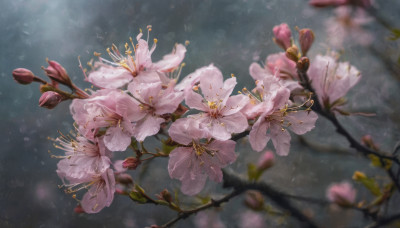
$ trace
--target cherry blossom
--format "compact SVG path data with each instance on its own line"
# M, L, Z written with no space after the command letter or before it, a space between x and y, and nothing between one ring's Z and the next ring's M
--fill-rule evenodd
M131 142L131 138L133 134L133 126L132 122L142 119L146 113L142 113L139 107L139 102L122 91L114 89L108 89L104 90L100 90L94 93L87 99L75 99L71 104L70 109L74 120L79 126L80 132L83 132L84 136L92 140L101 130L105 130L104 141L107 148L112 151L123 151L128 147Z
M282 23L282 24L276 26L275 25L273 29L274 37L275 37L274 40L279 46L285 50L291 46L291 35L292 37L291 31L289 27L286 23Z
M210 132L210 136L220 140L226 140L231 138L231 134L243 132L248 126L246 117L239 111L247 104L249 99L245 96L240 94L238 95L230 96L236 84L236 78L233 77L223 82L223 77L221 72L216 68L212 68L200 73L206 73L206 75L199 75L199 86L196 86L197 91L189 91L185 96L185 103L191 108L199 110L204 112L189 116L200 122L202 127L206 129Z
M170 138L183 146L176 147L170 154L170 157L168 165L168 170L171 178L179 179L182 183L181 190L184 194L190 195L194 195L200 192L203 188L208 177L215 182L222 182L222 173L221 169L229 164L233 163L236 159L235 148L235 142L231 140L222 141L218 140L206 140L209 136L209 132L202 128L201 127L199 122L192 118L187 118L183 119L179 119L172 124L169 130Z
M137 106L140 110L140 114L141 118L137 121L133 130L133 134L138 141L143 141L146 137L157 134L160 129L160 124L166 121L161 115L172 113L176 110L178 106L183 100L183 92L174 90L175 81L171 81L167 88L163 89L162 81L142 83L144 82L134 80L133 82L129 84L128 89L133 96L138 102Z
M356 195L356 191L349 182L343 181L345 182L338 183L334 183L328 187L326 192L326 196L331 202L336 203L342 206L350 205L354 203Z
M257 151L262 151L265 147L270 139L271 139L278 155L284 156L288 155L290 147L290 141L291 137L287 129L289 129L295 133L300 135L304 134L314 128L317 116L313 111L301 110L301 106L297 107L289 107L290 101L289 102L290 90L281 85L278 79L274 77L265 77L256 87L257 96L250 94L251 99L248 105L243 109L243 113L250 119L257 118L249 134L249 141L253 149Z
M96 174L105 172L109 168L111 163L110 159L111 153L105 146L103 142L102 138L95 138L92 142L84 137L79 135L74 138L62 135L55 140L57 144L57 148L64 150L66 156L53 156L59 158L63 158L57 165L57 173L61 179L84 179Z
M311 63L308 73L310 79L317 95L318 95L319 101L325 108L329 108L343 104L339 99L345 96L348 91L360 80L361 74L356 67L352 66L347 62L338 62L337 58L333 57L334 53L332 55L328 55L324 56L318 55Z

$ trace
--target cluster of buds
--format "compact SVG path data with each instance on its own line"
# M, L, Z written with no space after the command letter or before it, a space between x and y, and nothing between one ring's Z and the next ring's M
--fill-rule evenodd
M288 58L296 62L300 56L298 47L294 43L292 36L291 30L287 24L284 23L273 28L274 37L273 39L275 43L285 51ZM299 42L303 57L306 56L313 43L315 38L314 34L312 30L308 28L302 29L297 29L299 34Z

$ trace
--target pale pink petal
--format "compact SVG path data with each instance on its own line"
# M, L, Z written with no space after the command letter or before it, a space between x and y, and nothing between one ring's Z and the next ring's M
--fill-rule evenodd
M212 72L214 72L217 68L211 64L211 65L203 67L198 69L194 72L185 77L179 84L175 86L175 89L181 91L190 91L194 85L200 81L200 78L208 75Z
M153 69L155 69L161 72L169 72L173 70L178 67L184 58L185 56L186 51L186 47L185 46L181 44L177 44L174 49L172 53L164 56L163 59L154 64L153 65Z
M248 126L248 122L246 117L240 112L237 112L237 113L227 116L222 117L219 119L222 124L223 122L225 129L226 127L226 131L230 133L240 133L246 130Z
M85 179L90 177L98 173L102 173L106 171L110 166L111 162L109 158L105 156L97 156L93 157L89 156L71 156L68 160L68 158L60 160L57 166L57 172L60 178L73 179Z
M305 134L307 132L311 130L315 127L315 123L318 117L318 115L314 112L313 111L309 112L304 110L305 111L301 111L289 112L285 119L289 122L290 122L290 129L295 133L299 135Z
M135 53L135 58L136 64L139 69L136 70L138 71L142 71L143 69L141 68L150 68L152 64L151 55L150 51L149 50L148 43L144 40L139 38L138 43Z
M86 213L97 213L107 206L110 206L112 202L114 197L115 187L115 180L113 170L109 169L101 175L101 180L100 180L93 184L86 194L82 198L81 205L83 209Z
M112 151L125 151L128 146L130 145L131 141L131 135L120 127L116 126L117 127L110 127L107 131L104 137L104 143L107 148Z
M88 78L87 80L91 83L97 87L102 88L119 88L127 84L133 79L133 75L128 71L125 69L121 67L114 67L109 65L103 64L96 70L89 73Z
M265 116L260 116L260 117L254 124L249 134L249 141L252 148L254 150L258 152L262 151L265 147L270 139L270 138L266 133L269 127L269 122L264 121Z
M190 108L195 109L202 111L207 111L208 109L204 103L203 104L204 99L203 98L200 94L193 91L188 91L186 94L185 98L185 102Z
M138 98L141 102L152 105L151 104L153 99L157 99L162 87L162 85L160 81L156 82L146 83L138 83L134 81L128 85L128 89L137 100Z
M286 156L289 154L291 137L288 131L286 130L282 130L281 124L277 123L271 123L270 128L270 132L269 134L272 141L276 150L276 153L281 156Z
M200 120L202 124L201 126L207 129L212 137L219 140L227 140L231 138L231 133L227 131L227 130L224 125L221 121L205 117L206 118L199 119L199 122Z
M132 122L137 121L143 118L146 114L146 113L141 110L139 104L140 106L140 103L129 95L125 95L125 96L118 99L116 106L116 113L128 120Z
M207 70L209 71L205 72L205 76L200 78L200 85L201 91L207 101L218 101L222 99L221 96L225 91L223 89L224 84L223 83L223 76L221 72L218 68L214 68L211 70Z
M225 105L225 104L227 101L237 83L236 81L236 77L232 77L224 81L223 90L222 89L221 94L217 94L220 95L220 100L222 100L221 105Z
M231 140L223 141L215 140L206 147L211 151L215 151L213 156L202 156L204 163L204 168L206 172L210 179L216 182L221 182L223 177L221 169L234 162L237 157L235 153L235 148L236 142Z
M290 90L286 88L282 87L277 92L274 98L273 97L274 107L279 109L284 108L284 107L289 101L290 94Z
M204 129L200 128L200 124L199 121L189 117L190 118L185 118L176 120L174 123L172 123L168 131L169 134L172 139L177 142L184 145L187 145L192 142L193 139L197 139L208 138L208 133Z
M268 72L257 63L252 63L249 68L249 72L252 78L256 81L261 81L267 76L271 74Z
M223 115L227 116L238 112L244 108L247 104L249 102L249 98L247 96L243 95L235 95L228 98L224 108L221 113Z
M184 93L180 91L179 92L171 91L171 92L164 94L166 93L161 94L158 98L157 102L154 106L156 110L155 109L155 114L161 115L164 114L169 113L173 113L177 108L179 104L183 101L184 97ZM165 90L162 92L166 92Z
M133 134L138 141L143 141L146 137L154 135L158 133L160 129L160 124L166 121L162 118L150 115L145 116L143 119L136 123L136 126L134 127Z

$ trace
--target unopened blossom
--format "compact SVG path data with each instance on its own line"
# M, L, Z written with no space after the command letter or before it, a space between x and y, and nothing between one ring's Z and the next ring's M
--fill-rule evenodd
M285 50L291 46L291 41L292 37L291 31L289 27L286 23L282 23L282 24L275 26L274 25L273 31L275 39L274 37L274 39L275 43Z
M236 78L234 77L227 79L224 83L222 73L216 68L212 68L211 70L203 71L207 75L200 76L199 85L185 95L185 102L190 108L204 111L200 113L188 117L193 118L200 122L201 126L209 131L211 137L220 140L226 140L231 138L231 134L243 132L248 127L247 119L240 111L247 103L249 99L245 96L240 94L238 95L230 96L236 84Z
M172 124L169 130L170 137L176 142L182 145L174 149L169 156L168 170L171 178L179 179L182 183L181 190L185 195L194 195L200 192L203 188L208 177L215 182L221 182L223 177L221 169L229 164L233 163L236 159L235 148L235 142L231 140L222 141L218 140L207 140L209 137L209 132L201 128L199 122L190 117L183 119L179 119Z
M14 79L17 83L22 84L24 85L29 84L33 82L35 77L33 73L29 69L23 68L16 68L18 69L14 69L12 73Z
M86 138L93 139L98 134L104 131L104 142L107 148L112 151L123 151L130 145L133 134L133 126L132 122L140 120L144 117L145 113L142 113L139 107L139 103L133 98L122 91L118 90L108 89L106 90L100 90L94 93L87 99L75 99L71 104L70 108L73 118L78 125L80 130Z
M137 42L136 46L131 38L131 46L127 42L125 45L125 56L114 44L111 49L107 49L108 53L114 62L111 62L103 58L100 58L100 62L95 63L95 70L89 74L87 80L96 86L102 88L118 88L122 87L130 82L135 78L139 79L143 82L150 82L159 80L169 78L167 74L170 74L178 68L184 58L186 50L185 46L181 44L176 45L172 53L165 56L159 62L153 63L151 57L156 47L157 39L154 39L153 46L149 49L148 41L142 39L142 32L136 38ZM160 74L153 74L156 72Z
M312 30L307 28L306 28L299 30L299 41L303 56L305 56L306 55L308 51L311 47L314 41L315 36Z
M161 81L149 82L143 83L143 82L134 80L128 87L129 91L138 102L137 107L140 111L141 118L137 121L133 130L133 136L139 141L143 141L147 137L157 134L160 129L160 124L166 121L160 116L162 115L172 113L177 109L179 104L183 101L184 96L183 92L174 90L175 81L171 81L168 86L164 89Z
M345 43L356 44L364 46L370 45L374 41L374 36L362 27L372 22L372 18L367 16L366 12L362 9L358 9L354 11L351 6L342 6L335 9L335 16L327 19L325 23L325 27L327 32L327 38L329 45L335 48L343 48Z
M249 93L251 99L248 105L243 109L243 113L250 119L256 119L249 134L249 141L253 150L262 151L265 147L270 139L271 139L278 155L285 156L289 154L291 136L288 131L288 129L297 134L300 135L304 134L314 128L317 116L314 112L306 110L302 110L301 106L289 107L290 102L289 100L290 90L281 85L278 79L271 77L265 77L263 81L258 83L256 91L257 94L253 94Z
M272 151L266 150L264 153L259 159L257 164L257 168L260 170L264 170L268 169L274 165L275 161L275 157Z
M352 205L355 201L356 193L356 191L349 182L343 181L345 182L331 184L327 189L326 194L326 196L330 202L335 203L342 206L348 206Z
M61 179L84 179L89 178L93 175L105 172L109 168L111 163L110 159L111 153L105 146L101 138L96 138L92 141L87 139L81 135L77 135L76 138L69 136L62 135L56 139L55 138L56 147L64 151L66 155L60 156L53 156L59 158L63 158L57 165L57 173Z
M325 108L330 108L333 106L342 104L344 103L338 102L339 99L344 97L347 93L361 78L361 74L356 67L352 66L347 62L338 62L336 57L333 57L334 53L331 55L322 56L318 54L315 59L312 61L308 71L308 75L312 83L312 85L317 95L318 95L319 101Z
M47 68L43 68L47 76L52 80L70 87L72 87L72 83L66 71L58 62L50 60L51 61L48 61L49 66Z
M55 108L57 105L63 101L63 96L56 92L52 91L45 91L41 96L39 100L39 106L42 107L46 108L51 109Z

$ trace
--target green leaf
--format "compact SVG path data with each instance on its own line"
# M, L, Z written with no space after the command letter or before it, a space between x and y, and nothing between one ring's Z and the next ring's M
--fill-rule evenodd
M257 181L261 176L263 172L264 171L259 170L255 164L249 163L248 166L248 177L250 181Z
M138 203L145 204L143 203L147 203L147 199L142 195L142 193L136 191L132 191L129 193L129 197L134 201Z
M391 31L391 35L389 36L389 40L395 41L396 40L400 38L400 29L392 29Z
M378 184L375 180L376 179L366 177L359 180L370 192L376 196L380 196L382 195L381 190Z

